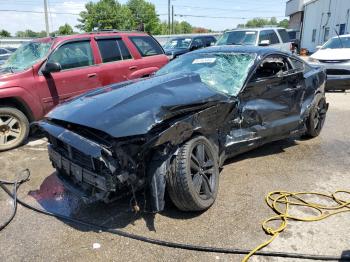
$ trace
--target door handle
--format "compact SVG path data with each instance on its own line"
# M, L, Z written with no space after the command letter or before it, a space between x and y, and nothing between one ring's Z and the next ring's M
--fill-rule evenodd
M88 74L87 77L90 78L96 77L98 75L95 73L90 73L92 74Z
M131 66L130 65L129 70L133 70L137 69L137 66Z

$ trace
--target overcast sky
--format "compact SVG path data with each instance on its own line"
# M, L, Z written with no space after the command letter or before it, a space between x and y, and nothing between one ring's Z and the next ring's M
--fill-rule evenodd
M259 17L268 17L275 16L279 20L284 18L286 0L199 0L195 1L181 0L172 0L176 16L176 20L180 21L184 20L195 26L200 26L216 30L222 30L235 27L238 23L244 23L248 18ZM13 34L17 31L21 30L30 29L34 31L40 31L45 29L43 9L43 0L0 0L0 29L5 29L9 31ZM74 26L78 24L78 13L83 10L87 0L72 0L68 1L62 0L48 0L50 14L49 18L50 30L55 31L61 24L68 23ZM149 0L154 3L161 20L167 20L167 0ZM194 15L200 17L181 17L178 15ZM6 10L28 11L28 13L9 11L1 11ZM124 3L128 0L120 0L119 3ZM70 13L68 14L56 14L58 13ZM33 11L38 13L29 13Z

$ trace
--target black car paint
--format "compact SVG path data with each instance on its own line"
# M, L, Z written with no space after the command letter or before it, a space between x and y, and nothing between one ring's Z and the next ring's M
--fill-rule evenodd
M216 147L221 167L226 159L269 142L305 132L305 126L310 107L316 103L318 96L324 96L325 80L325 72L319 67L308 72L273 78L264 81L256 80L251 82L256 67L265 57L276 54L288 57L290 56L269 48L249 47L229 47L221 46L194 51L199 53L234 52L257 53L257 58L241 91L236 97L230 97L214 91L198 80L197 74L180 76L175 73L143 80L114 85L91 92L59 107L51 112L46 119L37 124L48 134L51 150L60 149L57 144L63 142L67 148L60 160L54 160L51 153L50 157L55 167L62 173L68 173L74 182L84 184L83 170L75 168L80 163L72 154L72 149L77 149L85 154L94 163L99 160L99 168L91 170L87 177L94 176L97 184L102 182L97 179L102 176L106 178L103 185L85 185L85 192L89 190L91 198L109 201L114 192L127 188L129 192L144 188L145 192L145 206L148 211L157 212L164 208L165 177L170 169L171 158L175 155L180 145L195 135L205 135ZM152 172L149 172L149 163L153 163ZM72 181L68 181L71 187L76 187ZM101 190L101 186L109 189L105 191ZM76 177L83 179L77 181Z

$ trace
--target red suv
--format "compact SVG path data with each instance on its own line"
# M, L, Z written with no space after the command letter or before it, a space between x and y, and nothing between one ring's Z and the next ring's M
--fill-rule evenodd
M111 31L109 32L98 32L75 35L36 39L19 47L0 68L0 151L13 148L23 143L29 134L29 123L41 118L50 110L59 103L69 98L95 88L113 83L149 76L167 63L168 59L159 43L152 37L145 33L137 32L123 32Z

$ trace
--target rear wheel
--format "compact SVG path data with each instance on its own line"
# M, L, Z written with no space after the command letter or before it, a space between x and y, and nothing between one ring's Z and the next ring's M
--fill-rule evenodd
M28 136L29 132L29 122L26 116L19 110L15 108L11 107L0 107L0 151L8 150L16 147L20 145L25 141Z
M217 195L219 183L219 170L216 151L210 141L204 137L200 136L192 139L184 144L180 149L172 164L173 164L172 172L167 176L167 186L169 195L172 201L180 210L187 211L200 211L209 208L214 202Z
M325 98L321 98L317 104L317 105L313 107L310 111L309 117L307 123L307 128L306 135L309 137L315 137L319 135L323 127L326 118L327 108L327 104Z

